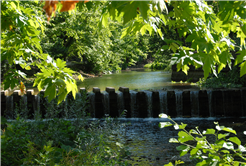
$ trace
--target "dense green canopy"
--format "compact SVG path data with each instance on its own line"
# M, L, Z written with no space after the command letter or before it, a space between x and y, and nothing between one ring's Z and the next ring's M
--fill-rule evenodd
M76 11L70 17L64 21L62 17L53 17L48 23L43 14L43 5L38 1L27 2L19 1L1 1L1 64L6 60L11 67L18 63L23 69L30 70L30 66L35 66L39 68L41 72L36 73L34 85L40 90L45 88L45 95L51 100L57 96L59 102L65 99L67 94L71 91L74 97L77 91L76 80L71 76L76 72L66 67L66 62L58 58L55 59L47 53L53 54L47 50L55 45L49 46L49 41L52 45L51 37L55 38L59 35L65 35L74 39L73 43L69 43L69 38L64 41L58 42L67 42L71 47L67 50L60 51L68 53L66 56L77 55L83 58L94 58L94 62L110 66L113 70L117 70L117 63L109 63L112 61L123 61L119 56L127 56L130 52L126 53L122 52L118 48L124 47L127 43L125 39L128 37L131 44L139 42L139 38L134 35L151 35L158 34L160 38L166 42L159 51L168 50L172 50L172 64L176 63L178 69L186 73L189 69L189 65L203 68L205 79L211 73L217 75L224 67L232 65L232 59L234 59L234 65L240 65L240 76L246 75L246 52L245 48L246 28L246 1L227 1L207 2L198 0L194 1L171 1L155 0L153 1L93 1L85 3L81 2L77 3ZM22 76L24 79L26 74L15 68L10 67L5 73L3 77L4 89L17 87ZM124 28L120 38L105 38L113 33L120 33L120 28ZM175 30L179 38L172 38L167 34L168 30ZM88 47L84 42L98 43L96 48ZM57 3L57 12L62 8L62 4ZM97 20L92 20L96 15L101 17ZM145 55L139 49L137 54ZM90 32L96 27L96 21L98 26L94 32ZM43 35L46 30L49 37ZM134 55L129 57L134 61ZM114 21L119 21L119 25ZM112 47L110 45L119 44ZM79 79L84 79L80 75ZM75 29L84 29L79 31ZM123 38L125 42L121 42ZM41 43L41 40L46 42Z

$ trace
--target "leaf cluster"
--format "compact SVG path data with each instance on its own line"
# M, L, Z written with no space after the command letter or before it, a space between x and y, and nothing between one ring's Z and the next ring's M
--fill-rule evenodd
M242 145L240 139L235 135L237 135L236 131L229 127L221 126L215 121L215 129L207 129L201 132L198 127L195 128L188 131L186 129L187 124L178 124L168 116L163 114L159 116L167 118L172 122L160 122L159 126L162 128L165 127L173 126L175 130L182 130L178 132L178 138L170 138L169 143L176 143L181 144L177 148L180 152L180 156L183 156L189 153L191 159L198 159L197 166L206 165L238 165L236 166L242 165L246 165L246 159L245 155L246 149L245 145ZM215 138L208 142L209 135Z

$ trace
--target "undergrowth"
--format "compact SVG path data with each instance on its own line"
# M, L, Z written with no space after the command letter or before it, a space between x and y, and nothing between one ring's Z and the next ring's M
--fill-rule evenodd
M226 73L220 72L217 77L213 75L209 76L206 80L202 79L198 82L199 86L207 88L233 88L246 87L246 76L240 77L240 71L238 67L236 66L237 67L233 67L230 71Z
M64 110L54 101L46 105L47 113L44 115L46 119L42 119L41 116L34 116L36 120L32 121L26 119L26 113L22 114L20 110L16 112L16 120L12 121L8 121L2 117L1 126L1 166L36 165L58 166L75 165L91 165L96 166L107 165L127 165L125 158L129 153L126 147L125 148L123 138L125 133L123 124L118 123L116 120L109 117L102 121L89 121L88 116L85 111L86 107L85 94L81 94L80 100L72 101L68 101L71 103ZM66 118L56 118L61 115ZM41 114L40 112L36 112L36 114Z

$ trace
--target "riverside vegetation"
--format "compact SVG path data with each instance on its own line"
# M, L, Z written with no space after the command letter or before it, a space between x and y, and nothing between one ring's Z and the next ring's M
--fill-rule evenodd
M78 71L73 71L72 66L76 69L76 65L84 66L83 72L89 71L98 72L116 71L142 60L150 55L154 55L154 67L165 67L171 60L171 64L177 64L177 68L187 74L190 65L203 69L205 79L211 74L217 75L227 66L231 66L234 58L234 66L240 67L240 77L246 74L245 48L246 28L245 1L177 1L167 0L145 1L87 1L82 2L76 1L39 1L5 1L1 2L1 45L2 83L4 90L20 87L20 81L26 80L26 75L30 72L34 79L34 85L40 90L44 89L50 101L58 96L58 103L62 102L71 91L74 97L78 91L76 80L72 77L75 73L79 75L79 79L84 80ZM69 66L68 61L80 61Z
M36 115L35 121L27 121L27 110L21 110L17 107L15 110L16 121L8 121L2 117L1 122L1 166L18 165L44 165L48 166L71 165L113 165L127 165L125 158L129 153L120 138L124 135L124 126L111 118L106 118L104 122L96 121L90 122L85 112L86 104L85 93L80 100L71 101L67 109L62 111L57 104L57 101L54 100L46 107L47 113L44 115L46 119L42 119L40 115ZM63 118L57 118L63 114Z

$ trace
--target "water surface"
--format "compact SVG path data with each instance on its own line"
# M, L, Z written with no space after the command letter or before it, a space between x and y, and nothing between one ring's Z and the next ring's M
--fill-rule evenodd
M106 74L101 77L91 78L86 79L82 82L77 85L81 88L84 87L89 88L89 91L91 91L93 87L97 87L104 91L106 87L114 87L117 91L119 87L127 87L131 90L135 90L135 89L139 90L158 89L181 89L194 87L187 83L172 83L171 80L171 74L170 72L158 71L153 71L149 69L142 69L140 70L122 71L119 73L110 74Z

